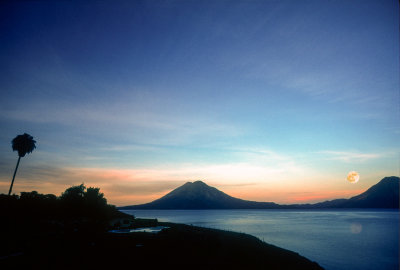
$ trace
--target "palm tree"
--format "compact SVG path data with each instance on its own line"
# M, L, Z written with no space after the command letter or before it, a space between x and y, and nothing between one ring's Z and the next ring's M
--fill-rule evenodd
M36 142L30 134L24 133L23 135L19 135L15 137L12 141L12 147L13 151L18 151L18 157L19 155L18 161L16 166L11 184L8 195L10 195L11 194L14 181L21 157L24 157L27 153L31 153L36 147L35 144Z

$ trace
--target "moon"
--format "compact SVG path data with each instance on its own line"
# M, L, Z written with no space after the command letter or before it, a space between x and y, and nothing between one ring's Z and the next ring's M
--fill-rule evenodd
M349 172L347 176L347 180L351 183L356 183L358 182L360 177L358 173L354 171L350 171L352 172Z

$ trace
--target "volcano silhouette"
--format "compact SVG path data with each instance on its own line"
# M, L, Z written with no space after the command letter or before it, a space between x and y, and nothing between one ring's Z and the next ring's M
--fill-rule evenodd
M298 204L282 205L271 202L259 202L244 200L232 197L217 189L208 185L201 181L188 182L172 191L161 198L145 204L121 207L118 209L310 209L333 208L399 208L399 177L394 176L383 178L380 182L373 186L363 193L348 199L339 199L313 204Z

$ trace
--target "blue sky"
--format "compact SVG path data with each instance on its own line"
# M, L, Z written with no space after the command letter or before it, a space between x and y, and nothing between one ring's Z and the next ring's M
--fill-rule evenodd
M11 149L10 142L17 134L28 132L39 142L35 152L23 159L15 184L15 193L31 189L58 194L71 185L82 183L99 186L111 203L120 204L145 202L162 195L185 182L200 179L230 194L247 199L279 202L314 201L356 194L388 175L399 175L399 64L398 3L394 1L134 1L66 1L2 2L0 10L0 185L0 192L7 192L17 156ZM359 184L345 182L347 172L357 170L361 176Z

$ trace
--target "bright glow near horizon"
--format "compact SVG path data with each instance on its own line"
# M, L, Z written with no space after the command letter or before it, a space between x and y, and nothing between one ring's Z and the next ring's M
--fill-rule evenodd
M153 1L118 1L111 3L46 2L1 2L0 69L0 192L7 193L17 157L10 144L12 138L27 131L37 142L37 150L22 159L13 189L15 193L33 190L44 193L59 194L71 185L83 183L100 188L110 203L121 205L144 203L157 198L188 181L200 180L230 195L250 200L284 203L303 203L356 195L386 176L399 175L399 108L398 99L399 64L398 1L285 1ZM344 178L353 169L364 177L353 186Z

